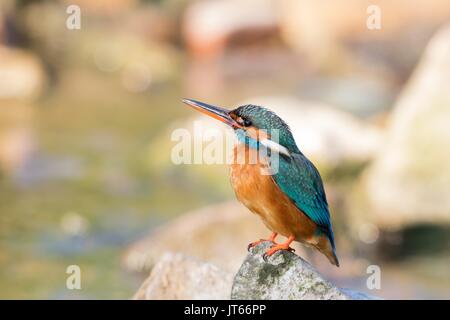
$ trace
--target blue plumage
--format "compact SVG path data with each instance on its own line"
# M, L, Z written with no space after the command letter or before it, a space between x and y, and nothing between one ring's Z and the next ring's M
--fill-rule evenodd
M279 157L279 167L274 176L274 180L282 191L294 202L296 206L310 218L329 239L334 250L335 247L334 238L330 218L330 214L321 176L316 168L300 151L287 124L273 112L263 107L252 105L246 105L233 110L234 114L247 119L255 126L260 129L263 129L270 133L277 129L277 135L279 139L278 143L287 148L290 153L290 157L282 156ZM243 130L237 130L238 139L243 140ZM246 143L255 148L255 143L248 139Z
M316 223L320 230L329 238L333 248L335 247L329 212L328 205L321 177L314 165L302 154L293 153L290 157L280 157L279 162L279 167L278 171L274 176L274 180L283 192L294 202L297 207Z

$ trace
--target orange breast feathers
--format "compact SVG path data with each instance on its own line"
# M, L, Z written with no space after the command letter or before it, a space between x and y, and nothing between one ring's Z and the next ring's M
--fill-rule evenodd
M313 221L297 208L293 203L279 188L276 184L271 175L267 175L267 159L262 158L258 158L258 151L242 143L238 143L234 149L234 156L232 164L230 165L231 173L231 182L238 200L244 204L247 208L260 217L267 228L286 237L293 235L297 241L312 244L316 244L318 240L315 236L316 226Z

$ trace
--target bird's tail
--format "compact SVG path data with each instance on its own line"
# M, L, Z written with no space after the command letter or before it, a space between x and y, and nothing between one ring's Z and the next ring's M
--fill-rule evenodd
M335 250L329 250L331 251L324 252L325 256L327 257L331 264L332 264L338 267L340 266L338 258L336 254Z
M331 264L332 264L338 267L340 266L338 258L336 253L336 249L334 243L334 241L328 237L324 235L320 238L317 247L321 253L322 253L327 257Z

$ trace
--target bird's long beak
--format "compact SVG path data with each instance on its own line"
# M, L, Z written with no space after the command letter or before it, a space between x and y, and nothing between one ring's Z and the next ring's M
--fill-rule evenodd
M190 99L182 99L183 102L188 105L199 111L220 121L234 128L240 128L243 127L230 116L229 110L216 106L207 104L205 103Z

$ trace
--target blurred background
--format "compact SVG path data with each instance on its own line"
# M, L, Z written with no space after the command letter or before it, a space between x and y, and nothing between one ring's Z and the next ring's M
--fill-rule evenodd
M300 148L318 167L324 179L331 208L341 268L332 268L324 258L301 248L297 251L335 283L385 298L450 298L450 24L450 2L446 0L378 0L191 0L104 0L36 1L2 0L0 6L0 298L84 299L128 299L134 294L163 251L179 251L235 273L245 256L247 244L269 234L260 221L234 200L226 165L174 165L171 160L171 133L174 128L191 128L194 120L208 121L180 103L181 96L230 107L249 102L268 106L289 122ZM82 272L82 290L66 290L66 267L79 264ZM367 266L376 264L381 268L381 290L370 291L366 288ZM81 29L67 29L67 6L75 4L81 9ZM377 5L381 13L381 29L368 29L369 5Z

